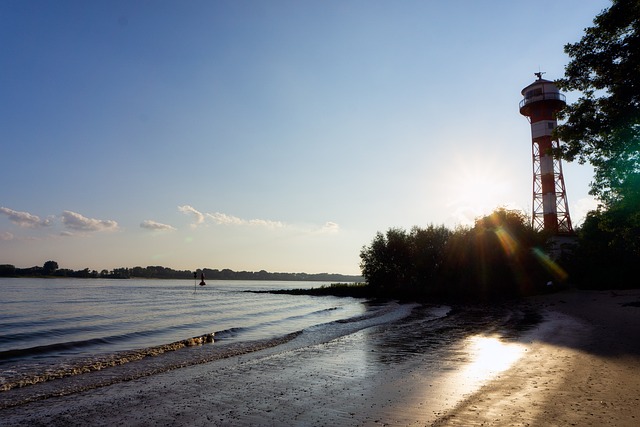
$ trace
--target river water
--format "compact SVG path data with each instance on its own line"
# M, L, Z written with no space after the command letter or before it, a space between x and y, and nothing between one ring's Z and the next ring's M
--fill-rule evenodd
M477 305L458 307L367 301L362 299L262 293L256 291L321 287L329 282L209 281L203 288L191 280L26 279L0 278L0 410L54 397L68 395L209 362L236 364L252 355L267 354L295 355L302 351L316 352L330 343L337 345L354 339L353 350L362 350L357 357L347 357L338 353L326 352L327 361L315 360L321 377L342 364L348 372L359 372L376 378L394 366L420 366L423 377L433 379L452 372L460 373L456 394L467 393L512 364L523 352L523 334L543 321L539 313L522 304ZM446 386L442 386L439 395L447 396Z
M0 390L44 379L48 376L65 376L96 367L96 361L110 360L112 364L118 364L117 355L126 354L130 360L132 352L144 352L170 344L213 333L216 345L275 339L318 325L362 315L367 310L362 301L349 298L299 296L246 292L279 289L312 288L330 284L326 282L226 281L208 281L206 286L198 286L191 280L36 279L18 278L0 278Z

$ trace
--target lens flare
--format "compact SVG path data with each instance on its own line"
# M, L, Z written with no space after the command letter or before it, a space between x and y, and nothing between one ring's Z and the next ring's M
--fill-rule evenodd
M565 281L568 277L568 273L539 248L532 248L532 251L536 258L546 270L550 272L557 280L561 281Z
M507 255L507 256L511 257L515 255L517 250L518 243L512 236L504 227L500 226L494 230L494 231L498 238L503 249Z

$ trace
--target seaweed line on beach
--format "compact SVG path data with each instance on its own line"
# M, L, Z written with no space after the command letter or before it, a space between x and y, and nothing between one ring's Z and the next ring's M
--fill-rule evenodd
M18 388L52 380L91 372L132 362L148 357L158 356L167 352L179 350L179 349L207 343L212 343L214 335L210 333L167 344L141 349L129 351L125 351L96 358L85 358L79 359L64 368L49 370L39 375L25 375L10 381L6 381L0 384L0 391L7 391L14 388Z

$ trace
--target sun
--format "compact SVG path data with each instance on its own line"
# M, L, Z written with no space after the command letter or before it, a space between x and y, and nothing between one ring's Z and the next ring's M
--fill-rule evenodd
M484 163L476 159L472 162L462 163L454 169L453 176L449 182L449 197L447 205L452 211L452 215L463 225L471 225L476 218L490 213L498 207L509 205L509 193L511 186L509 181L505 175L504 170L489 163Z

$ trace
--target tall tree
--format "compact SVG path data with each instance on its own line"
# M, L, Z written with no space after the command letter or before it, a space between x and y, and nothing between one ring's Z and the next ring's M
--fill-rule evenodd
M376 288L396 288L407 284L410 278L411 262L409 236L405 230L398 228L391 228L384 234L377 232L370 246L363 247L360 254L361 261L360 265L363 276L369 285Z
M54 261L49 260L51 261L46 261L43 266L42 273L45 275L53 275L53 274L59 267L58 262Z
M594 180L591 184L591 194L596 196L607 206L620 201L624 196L629 182L636 181L640 171L640 0L612 0L612 5L594 18L594 26L585 29L585 34L579 42L567 44L564 49L571 59L565 69L565 77L557 82L559 87L564 90L581 92L580 98L560 112L558 118L567 121L556 128L556 134L564 143L561 155L569 161L578 160L580 164L588 162L593 165L595 172Z

